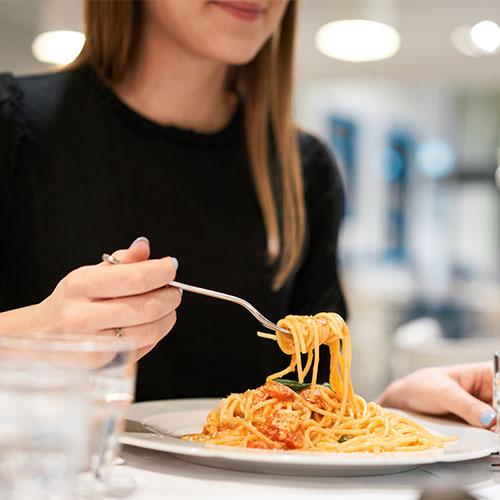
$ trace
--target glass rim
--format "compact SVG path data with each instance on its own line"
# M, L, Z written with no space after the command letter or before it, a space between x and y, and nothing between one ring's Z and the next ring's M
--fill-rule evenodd
M13 348L26 350L61 351L77 351L86 353L126 351L131 352L138 350L139 346L133 341L113 336L98 335L43 333L38 332L31 334L0 334L0 348Z

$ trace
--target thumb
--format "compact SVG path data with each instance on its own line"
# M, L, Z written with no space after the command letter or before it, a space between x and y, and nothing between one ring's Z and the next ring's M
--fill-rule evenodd
M491 428L496 419L496 414L491 406L473 396L457 383L449 386L442 394L441 406L446 410L460 417L470 424L479 427Z

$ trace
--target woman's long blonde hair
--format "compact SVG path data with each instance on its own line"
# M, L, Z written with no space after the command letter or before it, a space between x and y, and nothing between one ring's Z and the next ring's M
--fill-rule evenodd
M246 138L250 164L266 230L268 255L271 263L277 264L272 288L279 289L297 266L303 246L306 222L303 183L297 135L292 116L293 68L294 39L297 5L296 0L290 0L279 28L250 63L232 68L230 82L245 99ZM84 0L84 15L86 27L86 44L76 63L89 62L112 87L122 80L137 49L141 26L141 0L112 0L102 1ZM269 128L271 123L279 170L280 186L274 186L271 165L275 160L272 156Z

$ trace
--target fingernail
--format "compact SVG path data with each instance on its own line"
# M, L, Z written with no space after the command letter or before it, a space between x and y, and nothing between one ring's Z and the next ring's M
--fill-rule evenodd
M483 426L486 427L490 427L490 426L496 417L495 413L491 411L487 411L483 413L482 413L480 417L480 421Z
M142 241L148 244L149 245L150 243L147 237L142 236L137 238L131 243L132 244L128 247L131 248L136 244L141 241Z
M173 263L176 270L178 270L179 264L178 259L174 257L171 257L171 259Z

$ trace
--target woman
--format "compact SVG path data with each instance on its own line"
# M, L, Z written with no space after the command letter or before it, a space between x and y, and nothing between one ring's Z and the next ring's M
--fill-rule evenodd
M0 80L0 187L1 249L0 332L46 331L122 335L138 342L144 355L173 327L181 293L167 284L173 279L242 296L273 321L290 314L311 314L324 310L346 313L336 271L335 255L341 207L341 189L337 172L323 146L311 136L297 133L291 118L292 59L296 2L284 0L211 1L153 1L113 0L105 2L85 1L87 42L77 63L60 73L17 79L5 74ZM286 363L276 346L255 336L260 326L250 314L236 305L186 293L172 335L142 359L139 365L137 399L224 395L260 385L267 375ZM102 252L124 247L140 233L148 236L114 255L127 265L97 264ZM164 255L175 256L181 264L175 277L175 261Z
M150 258L149 240L138 237L129 248L113 254L127 266L95 264L103 251L123 246L139 232L151 236L154 257L174 254L182 263L178 279L245 297L274 321L289 313L310 314L323 310L346 313L334 263L340 211L340 186L337 173L324 148L313 137L296 133L291 121L291 68L295 1L267 0L241 2L112 0L105 2L86 1L87 42L81 57L71 69L53 75L16 79L8 75L0 76L0 310L0 333L44 331L124 335L137 341L145 355L174 325L180 292L165 285L174 278L178 260L169 258ZM186 293L173 334L140 361L138 399L223 395L259 385L284 362L274 343L260 341L254 334L259 325L247 312L234 305ZM490 427L496 418L491 405L492 369L488 363L422 370L390 385L379 398L380 404L436 414L455 413L474 425Z

